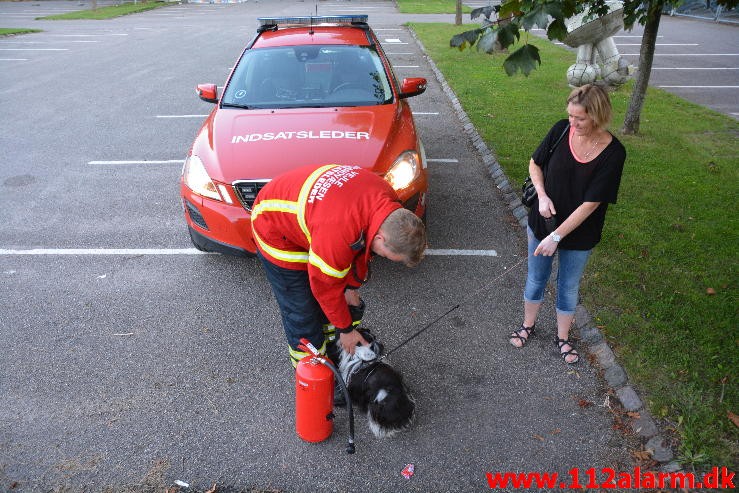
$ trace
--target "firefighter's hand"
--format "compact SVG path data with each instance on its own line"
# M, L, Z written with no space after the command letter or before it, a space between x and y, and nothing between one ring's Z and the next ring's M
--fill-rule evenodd
M339 336L339 341L342 347L346 352L353 355L358 344L365 346L369 344L362 336L360 332L356 330L352 330L351 332L345 333L341 333Z
M346 289L344 293L347 304L354 306L358 306L362 303L359 293L359 289Z

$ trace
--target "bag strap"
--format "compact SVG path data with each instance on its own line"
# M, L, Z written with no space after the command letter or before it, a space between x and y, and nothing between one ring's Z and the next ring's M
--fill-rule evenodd
M551 156L556 148L564 137L568 132L570 128L570 124L568 123L564 129L562 133L555 142L549 151L549 156Z
M551 156L561 141L568 132L570 128L569 121L561 134L557 139L553 145L549 150L546 161L541 165L542 171L546 180L546 169L548 166L548 162Z

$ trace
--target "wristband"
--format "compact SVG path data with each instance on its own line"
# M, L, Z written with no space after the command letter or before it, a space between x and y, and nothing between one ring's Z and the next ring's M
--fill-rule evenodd
M346 328L336 328L336 331L341 334L346 334L350 333L355 330L355 327L353 325Z

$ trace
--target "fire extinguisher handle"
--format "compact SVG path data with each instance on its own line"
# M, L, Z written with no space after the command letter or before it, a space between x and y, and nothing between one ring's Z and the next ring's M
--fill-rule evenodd
M298 345L298 349L300 349L315 356L319 356L320 352L312 344L307 338L301 338L300 340L301 344Z

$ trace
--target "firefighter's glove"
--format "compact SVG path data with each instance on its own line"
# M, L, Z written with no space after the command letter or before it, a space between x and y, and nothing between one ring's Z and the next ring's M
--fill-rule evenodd
M364 316L364 310L365 306L364 300L359 300L359 306L349 305L349 314L352 318L352 329L358 329L360 324L362 323L362 319Z

